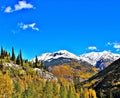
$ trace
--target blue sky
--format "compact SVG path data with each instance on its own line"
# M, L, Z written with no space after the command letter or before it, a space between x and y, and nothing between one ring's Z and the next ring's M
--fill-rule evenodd
M29 59L34 57L36 55L40 55L41 53L58 51L59 50L67 50L76 54L76 55L80 55L80 54L92 51L101 51L108 50L116 53L120 53L120 1L118 0L63 0L26 0L22 1L18 0L1 0L0 3L0 45L2 46L9 51L10 51L12 46L13 46L17 54L21 48L23 53L24 57Z

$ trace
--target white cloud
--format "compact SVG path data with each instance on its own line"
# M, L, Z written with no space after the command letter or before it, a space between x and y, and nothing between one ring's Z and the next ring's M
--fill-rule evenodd
M95 46L89 46L88 49L91 50L97 50L97 47Z
M113 47L116 49L120 49L120 43L112 43L115 45Z
M30 28L33 30L39 31L39 28L36 27L36 23L26 24L22 23L18 23L18 26L22 29L24 30Z
M8 13L12 12L12 8L9 6L5 8L4 12Z
M4 12L6 13L10 13L16 11L24 9L30 9L35 7L33 5L29 3L28 3L25 1L19 1L18 4L16 4L14 5L14 9L11 9L13 8L9 6L5 8Z
M108 42L107 45L110 46L111 46L115 49L116 49L117 52L120 51L120 43L116 42L110 43L112 42Z
M17 4L14 6L16 11L19 10L24 9L28 9L33 8L33 5L29 3L26 3L26 1L19 1L18 4Z

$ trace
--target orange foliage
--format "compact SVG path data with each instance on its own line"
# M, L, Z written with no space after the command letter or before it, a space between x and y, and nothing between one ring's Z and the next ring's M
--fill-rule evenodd
M58 66L54 66L52 72L54 74L59 77L66 77L64 78L71 77L72 76L73 70L69 65L60 65Z

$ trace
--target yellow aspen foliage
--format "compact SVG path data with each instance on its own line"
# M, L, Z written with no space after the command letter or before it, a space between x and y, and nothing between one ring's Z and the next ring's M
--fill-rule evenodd
M60 98L67 98L68 90L67 90L65 85L62 85L60 91Z
M96 95L96 94L95 90L91 89L89 89L89 94L90 98L97 98Z
M53 86L54 86L53 89L53 93L55 98L59 98L60 96L60 84L56 83L54 83Z
M0 71L0 98L12 98L13 88L13 82L10 77L8 73L8 70L5 75Z
M80 94L76 93L75 96L75 98L80 98Z
M87 88L85 88L83 94L84 92L83 96L84 94L84 98L92 98L90 97L89 96L89 92Z
M60 84L68 85L69 83L66 79L62 78L58 78L60 79L58 80Z

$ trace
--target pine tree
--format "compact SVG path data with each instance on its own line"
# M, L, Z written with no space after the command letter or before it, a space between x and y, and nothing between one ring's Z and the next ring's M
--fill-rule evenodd
M2 46L1 49L1 58L4 58L4 51Z
M16 60L16 64L20 65L21 64L20 55L18 55Z
M23 62L22 55L21 49L20 52L17 57L16 62L16 64L23 66Z
M40 63L36 55L35 62L35 66L36 68L40 68Z
M22 51L20 49L20 55L19 53L20 58L20 62L21 66L23 66L23 62L22 55Z
M11 60L15 62L16 56L15 58L14 48L12 46L12 55Z
M104 95L101 88L99 93L100 97L100 98L104 98Z

